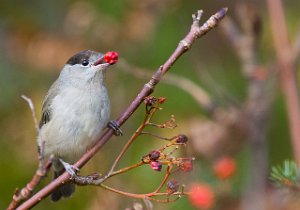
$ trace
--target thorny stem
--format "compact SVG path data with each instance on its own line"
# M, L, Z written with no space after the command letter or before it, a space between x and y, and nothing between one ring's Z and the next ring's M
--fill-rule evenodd
M180 42L178 46L169 58L153 75L149 82L146 84L144 86L136 97L129 106L120 116L117 120L117 122L121 127L141 104L146 96L149 96L154 90L155 86L159 83L162 78L164 74L166 74L176 61L180 58L182 54L189 50L198 37L199 38L215 27L225 16L227 12L227 8L223 8L212 16L201 26L199 25L199 21L202 14L200 11L196 16L193 16L193 23L190 30L184 39ZM43 188L29 199L19 206L18 210L31 208L34 206L65 182L70 179L70 175L66 172L60 176ZM73 166L80 168L86 164L103 146L113 135L113 129L107 129L102 135L92 148L85 153Z

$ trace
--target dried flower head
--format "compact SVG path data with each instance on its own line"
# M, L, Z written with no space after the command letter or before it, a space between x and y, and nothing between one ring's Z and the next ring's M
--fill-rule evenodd
M179 135L178 135L176 139L176 143L184 144L188 141L188 137L186 135L182 134L181 134Z
M148 106L152 106L157 102L157 98L156 98L153 96L148 96L144 98L144 103Z
M177 180L173 179L171 180L167 183L167 192L168 194L172 194L178 191L179 186L179 182Z
M157 161L159 159L161 152L157 150L155 150L149 153L149 159L152 161Z
M183 161L182 161L179 166L180 170L185 172L189 172L193 170L193 164L192 159L188 159Z

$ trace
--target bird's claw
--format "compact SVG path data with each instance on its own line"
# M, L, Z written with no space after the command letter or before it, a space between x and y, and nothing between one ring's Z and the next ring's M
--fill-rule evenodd
M121 131L120 126L118 122L114 120L113 120L109 122L107 126L113 130L114 134L114 135L118 136L122 136L123 134L122 129Z
M80 170L79 168L66 162L61 159L59 159L65 169L67 173L69 173L72 178L77 176L77 174Z

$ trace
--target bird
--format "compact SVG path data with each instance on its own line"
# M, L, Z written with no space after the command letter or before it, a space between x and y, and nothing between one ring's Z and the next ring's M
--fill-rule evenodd
M100 136L102 132L107 125L114 129L116 135L120 135L121 131L116 121L109 122L111 109L109 96L105 84L105 78L106 72L109 67L117 62L118 58L117 52L108 52L105 54L90 50L85 50L77 53L68 59L55 82L51 86L43 100L41 120L40 119L38 138L38 146L44 158L51 159L54 172L54 179L66 171L72 176L76 175L77 168L72 165L91 145L93 145ZM75 191L75 183L65 183L55 190L51 195L51 201L57 201L64 197L70 197Z

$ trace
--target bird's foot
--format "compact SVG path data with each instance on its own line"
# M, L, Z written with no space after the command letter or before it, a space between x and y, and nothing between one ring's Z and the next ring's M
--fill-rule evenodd
M118 136L122 136L123 134L122 129L121 131L120 126L118 122L114 120L113 120L109 122L107 126L108 127L112 129L114 133L114 135Z
M70 174L72 178L76 177L78 172L80 171L79 168L66 162L61 159L59 159L59 160L67 172Z

